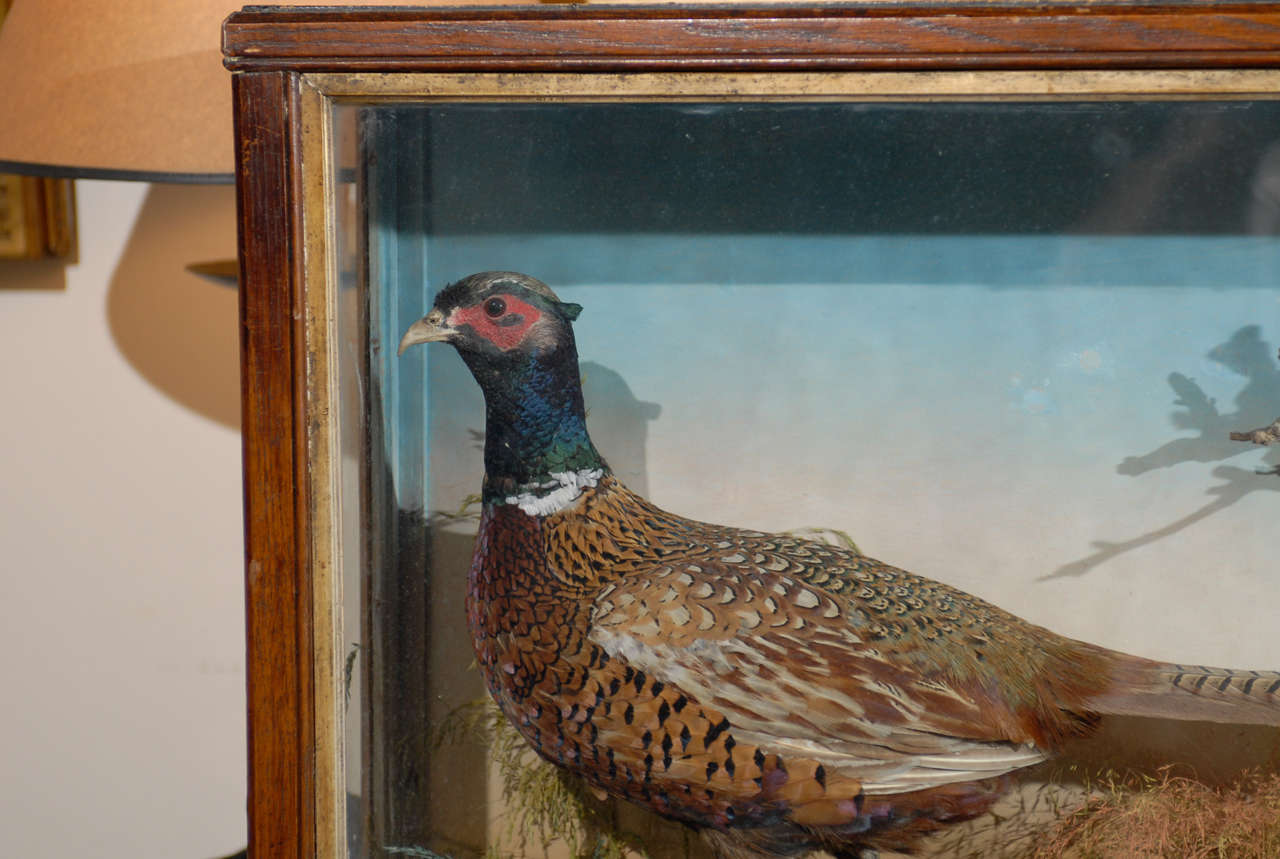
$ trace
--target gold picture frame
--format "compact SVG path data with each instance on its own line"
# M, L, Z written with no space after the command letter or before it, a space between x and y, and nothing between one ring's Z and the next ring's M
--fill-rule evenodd
M74 185L71 180L4 174L0 174L0 259L15 259L74 258L76 245Z
M74 185L70 180L7 174L0 174L0 260L21 260L74 257L76 245ZM0 0L0 26L11 4L10 0Z

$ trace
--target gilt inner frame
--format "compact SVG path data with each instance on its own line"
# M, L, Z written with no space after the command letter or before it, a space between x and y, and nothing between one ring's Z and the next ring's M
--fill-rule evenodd
M316 854L326 858L346 855L344 688L342 569L345 552L340 516L343 508L339 394L340 367L337 305L338 269L334 108L338 105L413 102L617 103L622 102L865 102L1271 100L1280 98L1280 70L1174 70L1150 71L999 71L704 73L700 72L613 74L537 73L303 73L292 100L299 113L297 146L303 191L301 248L304 291L295 300L295 314L302 317L303 343L294 343L294 359L304 373L297 395L305 415L307 461L298 465L307 518L307 539L301 549L309 565L312 638Z

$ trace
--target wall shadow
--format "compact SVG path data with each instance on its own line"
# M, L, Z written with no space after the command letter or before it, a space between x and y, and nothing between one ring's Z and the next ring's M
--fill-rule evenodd
M1255 445L1230 440L1228 434L1270 424L1280 410L1280 367L1276 363L1272 346L1262 339L1260 326L1252 325L1243 327L1209 352L1206 358L1246 380L1235 399L1233 411L1221 412L1216 404L1193 379L1175 371L1168 376L1168 383L1175 396L1174 404L1179 407L1169 418L1176 429L1193 431L1197 434L1173 439L1143 454L1127 457L1115 467L1119 474L1136 477L1151 471L1191 462L1212 463L1257 450ZM1206 490L1213 500L1171 523L1124 541L1093 541L1094 553L1063 566L1039 580L1082 576L1118 556L1177 533L1228 508L1256 491L1280 491L1280 448L1272 446L1263 457L1270 469L1251 470L1225 465L1214 468L1212 475L1223 482Z
M110 331L120 353L139 374L170 399L214 421L238 430L240 423L239 335L237 290L217 285L184 269L190 263L236 255L236 216L233 187L153 184L147 195L109 286L106 310Z
M1176 429L1196 431L1197 436L1174 439L1145 454L1128 457L1117 466L1117 472L1124 475L1137 476L1154 469L1170 467L1185 462L1214 463L1256 449L1229 439L1229 433L1269 424L1280 409L1280 368L1273 357L1275 350L1262 339L1259 325L1241 327L1228 340L1212 349L1206 357L1214 363L1245 379L1245 385L1234 398L1234 411L1220 412L1217 405L1192 378L1176 372L1169 374L1168 383L1176 398L1173 403L1181 408L1171 414L1170 419Z
M584 361L580 365L589 431L600 452L616 476L631 490L645 497L650 493L646 450L649 424L661 415L661 405L637 399L621 373L596 362Z

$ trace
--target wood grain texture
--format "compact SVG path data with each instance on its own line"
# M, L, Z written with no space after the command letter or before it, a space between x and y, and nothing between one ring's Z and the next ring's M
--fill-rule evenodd
M246 542L246 606L249 730L249 838L252 857L301 857L314 853L311 592L305 546L305 446L300 394L300 321L299 184L292 117L296 117L294 77L279 72L235 75L234 82L241 287L242 385Z
M437 70L548 70L597 71L691 69L839 69L1272 67L1280 64L1280 4L1194 3L883 3L810 4L617 6L559 5L381 10L293 10L275 13L262 6L231 16L224 30L224 47L231 69L432 71Z

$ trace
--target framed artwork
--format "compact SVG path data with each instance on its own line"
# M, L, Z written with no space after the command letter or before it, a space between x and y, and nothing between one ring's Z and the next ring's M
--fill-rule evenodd
M37 259L49 257L73 257L75 253L75 208L74 187L71 181L0 173L0 259Z
M0 259L37 259L47 257L72 257L75 252L75 220L74 187L70 181L0 173ZM8 10L10 0L0 0L0 26Z
M223 39L235 90L241 242L249 673L251 851L258 856L602 855L603 848L662 856L708 855L688 830L622 803L598 804L592 791L538 767L487 701L483 653L477 666L465 605L486 460L486 405L465 361L444 345L396 349L444 287L482 271L521 272L547 284L574 328L590 438L619 481L663 510L764 535L786 533L939 580L1066 636L1169 663L1280 668L1272 530L1280 465L1271 427L1280 411L1280 241L1280 4L857 3L564 5L374 9L250 7L228 18ZM1181 759L1210 781L1274 762L1274 729L1164 723L1130 713L1104 724L1098 744L1063 756L1103 769ZM1046 802L1023 825L930 835L925 855L1021 855L1052 816ZM1031 780L1081 783L1062 762L1034 770ZM1024 811L1040 793L1013 792Z

